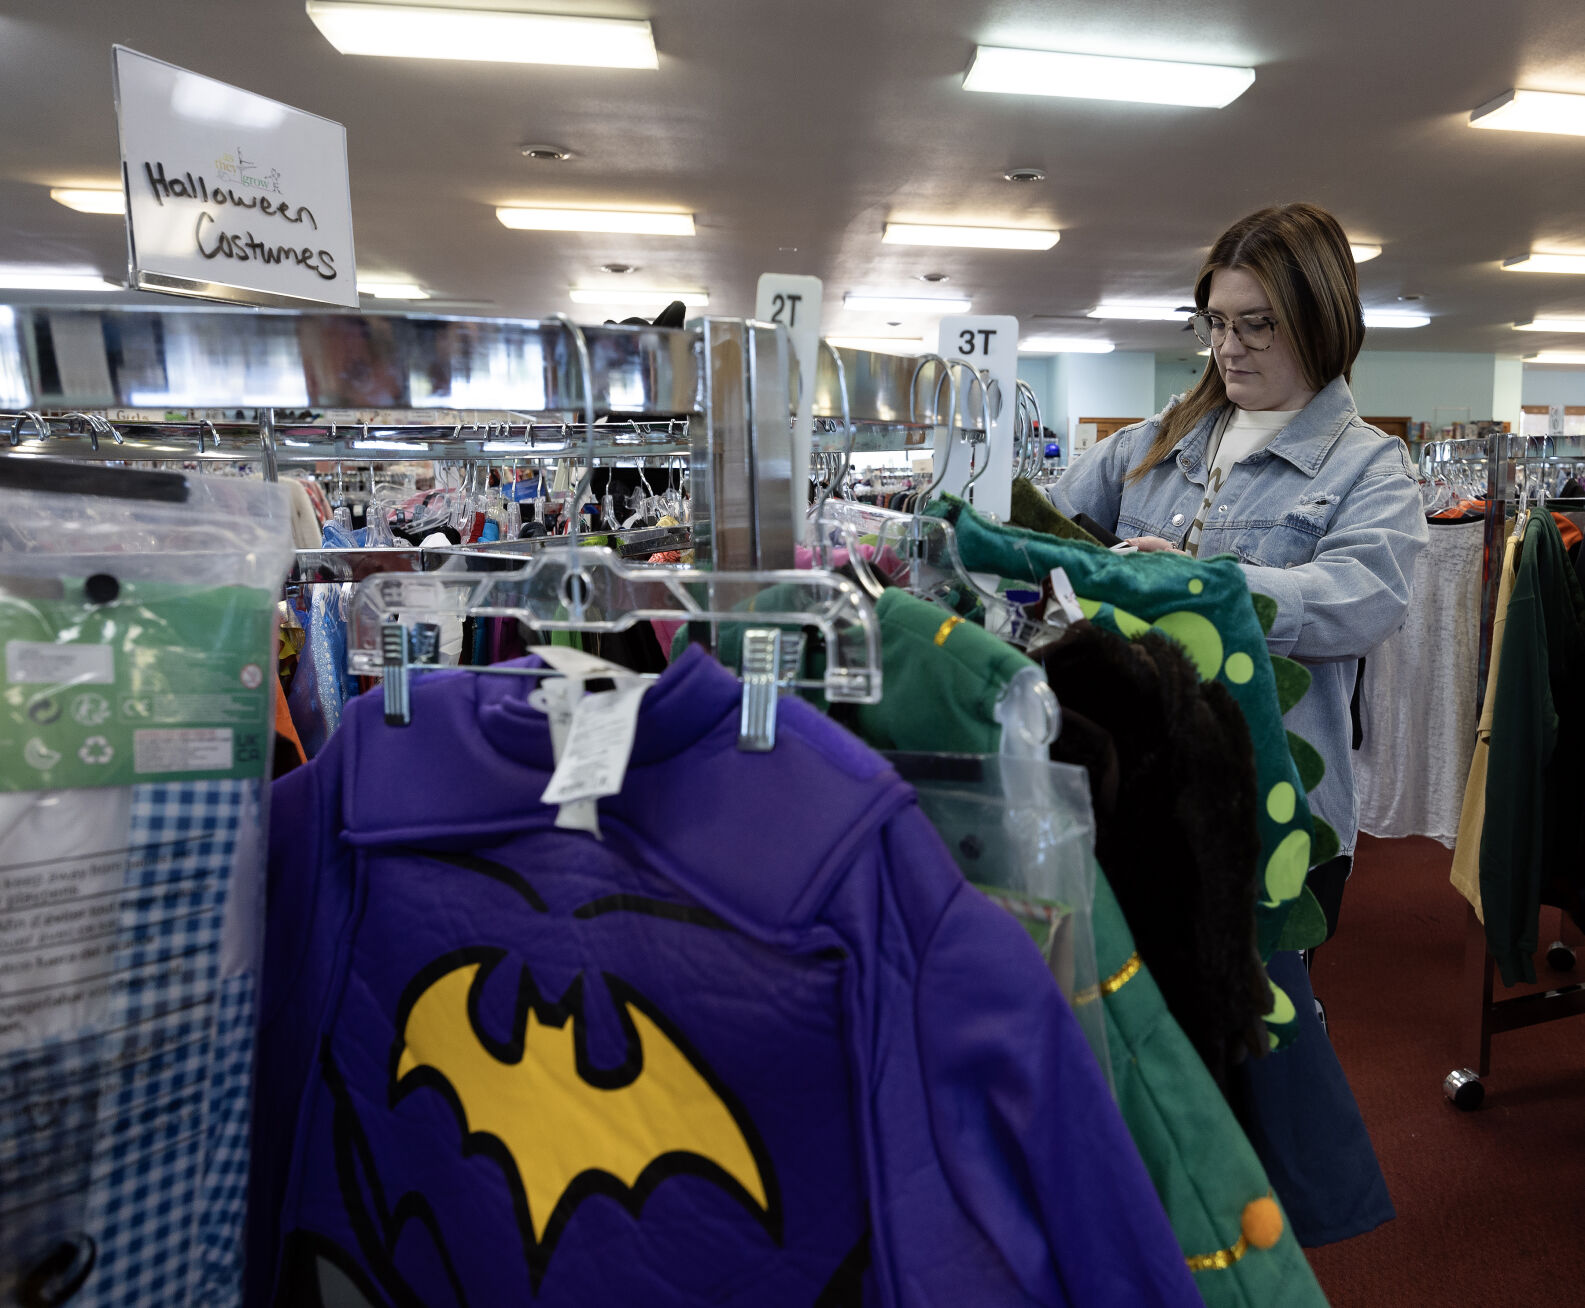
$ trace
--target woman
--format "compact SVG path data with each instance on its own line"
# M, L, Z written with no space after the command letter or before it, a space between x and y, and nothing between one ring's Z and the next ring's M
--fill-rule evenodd
M1194 329L1213 355L1198 385L1156 417L1119 433L1085 455L1057 484L1051 499L1071 517L1083 512L1146 550L1237 555L1251 590L1277 601L1269 648L1309 665L1313 685L1284 721L1320 751L1327 773L1310 796L1312 811L1336 828L1344 854L1308 877L1333 931L1358 827L1351 766L1351 698L1358 662L1399 626L1406 612L1413 565L1429 537L1405 445L1360 420L1347 382L1365 335L1355 267L1345 233L1332 215L1312 204L1294 204L1259 211L1233 225L1214 245L1195 285ZM1313 1020L1306 971L1295 955L1277 953L1268 965L1272 977L1299 1006L1300 1036L1287 1051L1244 1064L1229 1093L1302 1245L1318 1245L1364 1232L1390 1218L1393 1211L1369 1138L1335 1056Z
M1287 727L1316 746L1326 765L1326 776L1310 797L1312 810L1337 830L1345 857L1311 875L1332 930L1358 826L1351 767L1351 700L1358 661L1399 627L1406 611L1414 560L1429 536L1405 445L1360 420L1347 382L1365 336L1355 266L1344 231L1328 211L1299 203L1259 211L1234 224L1216 242L1196 281L1193 327L1213 356L1197 385L1156 417L1119 433L1087 453L1056 485L1051 499L1067 515L1087 514L1143 549L1238 556L1251 590L1270 596L1279 608L1268 646L1309 666L1312 689L1286 717Z

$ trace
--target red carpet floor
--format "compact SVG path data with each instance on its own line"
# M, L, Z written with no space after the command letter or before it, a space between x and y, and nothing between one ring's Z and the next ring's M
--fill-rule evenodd
M1337 934L1315 957L1311 980L1327 1009L1332 1039L1372 1135L1399 1216L1376 1232L1309 1252L1311 1263L1334 1308L1385 1308L1585 1305L1585 1015L1494 1037L1485 1106L1474 1114L1458 1111L1441 1096L1441 1080L1455 1065L1453 1021L1470 1000L1460 992L1467 906L1446 880L1452 855L1433 841L1362 839ZM1580 974L1567 978L1536 962L1542 982L1585 978L1585 952L1580 949ZM1542 909L1542 946L1556 935L1557 911Z

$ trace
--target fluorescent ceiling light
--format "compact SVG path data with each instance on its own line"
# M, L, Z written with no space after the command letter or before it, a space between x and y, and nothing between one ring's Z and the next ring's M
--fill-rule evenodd
M92 270L20 266L0 266L0 290L84 291L120 291L122 287L105 279Z
M1382 252L1382 246L1373 244L1350 243L1350 249L1356 264L1366 262L1379 256Z
M357 283L358 294L380 299L389 300L421 300L430 298L428 292L418 285L408 282L365 280L360 278Z
M1115 346L1111 341L1086 338L1047 336L1036 336L1020 339L1018 346L1018 352L1037 354L1076 353L1102 354L1114 352Z
M1585 352L1577 351L1557 350L1553 351L1542 351L1534 355L1524 356L1524 363L1547 364L1585 365Z
M901 314L940 314L967 313L972 307L971 299L964 297L911 297L856 294L844 294L843 303L844 309L863 312L877 312Z
M693 214L634 211L497 207L496 216L503 225L514 230L529 230L679 236L694 236Z
M1510 90L1472 111L1468 122L1475 128L1560 134L1585 135L1585 95L1525 90Z
M656 306L661 309L673 301L680 301L688 308L706 307L709 303L708 293L700 291L656 290L622 288L618 289L573 289L567 292L571 301L580 304L628 306Z
M1526 322L1515 322L1514 329L1523 331L1568 333L1585 333L1585 318L1537 318Z
M1138 303L1103 303L1090 311L1087 317L1099 319L1118 319L1140 321L1186 321L1192 311L1180 307L1162 304Z
M1256 80L1254 68L1223 66L998 47L978 46L964 82L964 90L1196 107L1221 108L1239 97Z
M824 339L833 347L862 351L911 356L926 352L927 342L920 338L868 337L831 336Z
M1528 254L1505 260L1500 264L1504 270L1523 272L1585 274L1585 255L1573 254L1551 254L1532 251Z
M125 194L119 189L75 188L50 188L50 198L56 202L82 213L106 215L120 215L125 213Z
M1196 352L1199 357L1211 357L1212 352L1209 348L1205 348Z
M328 41L342 54L654 70L659 66L649 21L459 8L436 8L329 0L307 0L307 14Z
M1424 314L1389 311L1367 310L1363 313L1364 325L1368 328L1418 328L1429 324L1431 320L1429 316Z
M1037 251L1049 250L1059 242L1061 232L1051 229L1003 228L900 223L888 223L884 226L883 243L948 247Z

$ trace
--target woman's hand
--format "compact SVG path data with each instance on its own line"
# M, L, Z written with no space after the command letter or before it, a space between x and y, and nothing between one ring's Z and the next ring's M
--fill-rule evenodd
M1178 554L1187 556L1187 552L1176 547L1166 540L1155 536L1142 536L1129 539L1127 543L1132 545L1142 552L1162 552Z

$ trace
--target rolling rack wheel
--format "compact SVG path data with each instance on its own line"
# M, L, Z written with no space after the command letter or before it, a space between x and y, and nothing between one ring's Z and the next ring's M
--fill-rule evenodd
M1549 947L1546 956L1547 963L1553 970L1565 972L1573 971L1576 965L1576 956L1573 948L1559 940L1555 940Z
M1453 1070L1444 1078L1443 1089L1445 1097L1459 1109L1465 1111L1474 1111L1480 1108L1484 1099L1485 1089L1480 1077L1474 1072L1466 1068Z

